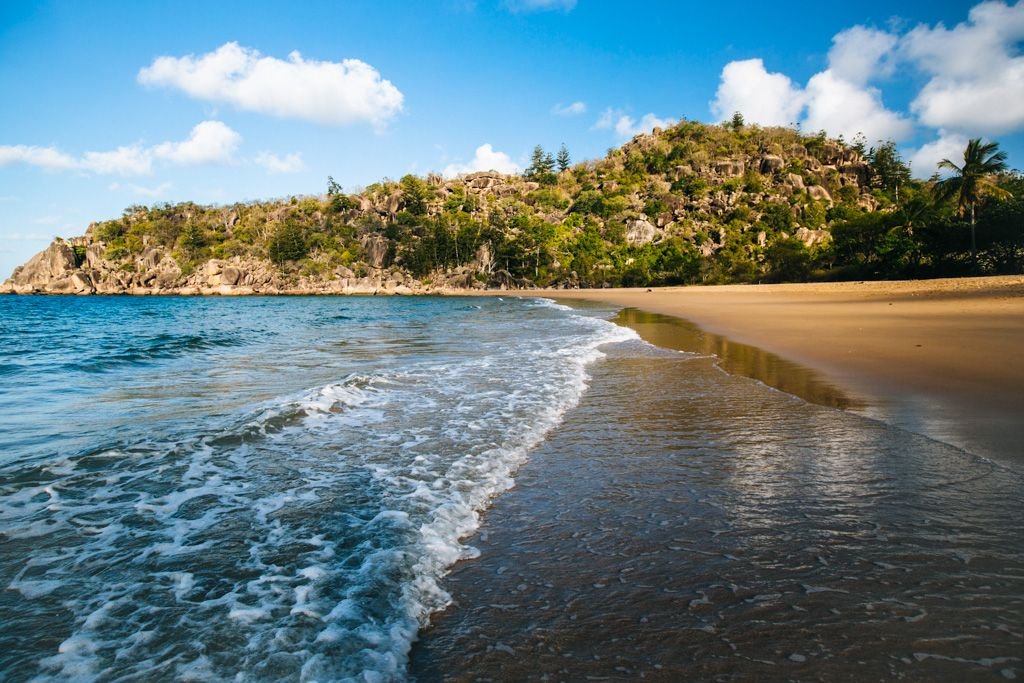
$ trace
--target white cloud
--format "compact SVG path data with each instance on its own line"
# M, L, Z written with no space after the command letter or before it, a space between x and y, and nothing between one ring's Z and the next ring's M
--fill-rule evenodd
M967 137L959 134L941 131L938 139L924 145L911 155L909 159L914 176L921 178L929 178L938 171L937 164L944 159L950 159L954 164L962 165L963 154L968 142Z
M748 121L769 125L799 122L809 130L850 137L862 132L871 141L882 139L902 140L912 135L914 123L908 115L885 108L881 90L869 84L892 74L897 66L915 67L929 79L912 100L910 111L921 125L934 129L940 140L1017 131L1024 127L1024 57L1019 54L1024 35L1024 0L1012 5L997 1L983 2L970 9L967 20L953 27L921 25L902 35L857 25L835 35L828 57L828 68L812 76L803 89L793 84L786 75L768 72L759 58L726 64L716 98L711 104L711 111L720 121L739 110ZM925 156L939 141L922 147Z
M578 0L505 0L504 6L511 11L516 13L525 12L544 11L559 10L565 12L570 12L575 6Z
M169 182L164 182L154 187L150 187L133 184L122 185L116 182L109 185L108 189L112 191L125 190L138 195L153 198L157 198L165 195L174 186Z
M912 124L907 118L886 108L879 90L868 85L869 79L889 73L893 70L892 56L897 44L897 37L878 30L855 26L836 35L829 53L829 67L811 77L805 88L801 88L784 74L768 72L761 59L734 61L723 67L720 85L710 108L718 120L726 119L738 110L747 121L763 125L790 125L798 122L810 131L824 130L831 135L851 138L862 132L869 140L906 138L912 131Z
M567 105L556 104L552 109L552 113L559 116L576 116L584 114L587 110L586 104L580 100Z
M738 110L748 122L768 126L787 126L796 122L804 106L804 93L788 77L780 73L768 73L761 58L730 62L723 68L720 84L710 109L718 121L728 119Z
M78 159L53 147L39 147L22 145L0 146L0 166L19 163L38 167L53 171L77 170L103 175L137 176L151 174L154 159L159 159L182 165L229 162L240 140L240 135L219 121L204 121L193 128L189 139L181 142L166 142L150 147L144 147L140 144L121 146L111 151L87 151Z
M884 140L900 140L905 138L913 131L911 122L899 114L886 109L882 103L880 93L877 89L866 86L861 86L839 77L830 69L812 76L806 89L807 112L803 124L810 131L825 130L833 136L841 135L850 139L862 132L869 141Z
M242 138L239 134L220 121L203 121L193 128L188 139L181 142L166 142L153 147L153 155L183 165L191 165L209 163L227 163L231 161Z
M652 113L645 114L638 122L620 109L608 108L601 115L593 126L593 130L614 130L617 136L624 140L643 133L649 133L655 128L666 128L674 124L674 120L661 118Z
M450 178L467 173L491 170L507 174L514 174L521 171L521 167L517 164L505 153L494 150L490 143L486 143L477 148L473 159L466 163L454 163L447 165L443 171L443 175Z
M1020 2L1012 6L997 2L984 2L972 8L966 21L949 30L941 24L934 27L918 26L903 38L902 54L931 77L911 104L911 109L926 126L975 134L997 134L1024 127L1024 58L1018 54L1018 45L1024 38L1024 3Z
M293 173L301 171L305 169L305 164L300 153L291 153L282 157L272 153L264 151L258 154L254 161L271 173Z
M115 174L125 176L150 174L152 167L152 151L138 145L120 146L116 150L102 152L88 151L78 163L79 168L102 175L108 175Z
M51 147L39 147L22 145L0 146L0 166L10 165L20 163L36 166L50 170L67 170L77 168L78 162L73 158Z
M866 84L872 77L889 75L894 71L895 64L892 56L898 42L898 37L892 34L858 25L841 32L833 37L833 45L828 54L829 69L836 77L858 85Z
M242 47L230 41L210 53L180 57L160 56L138 73L139 82L147 85L174 87L197 99L229 103L240 109L280 117L336 125L366 122L380 129L402 110L403 94L370 65L357 59L347 59L337 62L305 60L297 50L289 54L287 61L262 55L256 50Z
M620 137L627 138L644 133L649 133L655 128L666 128L674 124L675 120L659 118L652 113L646 114L637 122L627 115L619 118L615 125L615 131Z
M32 223L38 225L56 225L61 222L61 217L56 215L47 215L32 220Z

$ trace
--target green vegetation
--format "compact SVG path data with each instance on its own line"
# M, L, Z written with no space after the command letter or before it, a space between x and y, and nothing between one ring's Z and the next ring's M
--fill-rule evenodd
M210 258L270 261L283 275L331 278L372 273L384 269L402 270L421 280L470 273L467 282L548 286L622 286L1011 273L1024 271L1024 178L1008 170L997 144L971 140L962 167L945 160L942 167L954 173L948 180L915 181L892 142L881 142L869 150L861 137L852 145L786 128L765 128L746 123L740 113L716 127L686 120L664 131L638 137L599 160L572 165L564 144L555 158L538 145L522 177L479 172L452 180L410 175L373 184L357 194L348 194L330 177L325 195L209 208L190 203L128 208L121 218L93 225L90 238L102 243L104 257L127 269L154 247L171 254L186 275Z
M971 248L972 258L976 253L976 224L975 209L978 203L986 196L1008 198L1012 194L999 186L993 178L1007 170L1005 152L997 151L998 145L994 143L982 144L981 139L971 139L964 153L964 163L961 168L946 158L939 163L939 168L951 171L953 175L936 183L936 191L940 200L955 197L958 213L962 218L966 208L970 208L971 240Z

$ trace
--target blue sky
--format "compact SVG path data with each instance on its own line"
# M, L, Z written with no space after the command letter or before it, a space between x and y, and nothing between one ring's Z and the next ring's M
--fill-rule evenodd
M55 237L81 235L90 221L118 216L128 204L185 201L220 203L323 192L328 174L350 190L386 177L487 168L510 171L525 165L535 143L554 151L564 141L576 161L600 156L635 133L682 117L713 123L740 109L748 120L767 124L800 123L805 129L896 140L918 175L927 176L938 157L955 155L969 136L999 140L1015 168L1024 168L1024 3L882 2L789 4L783 9L769 3L597 2L593 0L445 0L434 2L54 2L34 3L5 0L0 9L0 279Z

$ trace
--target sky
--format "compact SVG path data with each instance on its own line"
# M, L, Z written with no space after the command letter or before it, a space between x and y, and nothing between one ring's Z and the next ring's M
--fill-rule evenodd
M870 144L892 138L918 177L929 177L942 157L958 160L969 137L998 141L1013 168L1024 169L1024 2L955 2L759 3L601 2L594 0L503 0L240 2L0 1L0 280L57 236L83 235L90 222L118 217L130 205L185 201L210 204L324 193L329 175L350 192L382 179L412 174L522 170L537 143L554 152L564 143L575 161L598 158L636 134L682 119L719 123L739 110L750 123L797 126L851 140L861 132Z

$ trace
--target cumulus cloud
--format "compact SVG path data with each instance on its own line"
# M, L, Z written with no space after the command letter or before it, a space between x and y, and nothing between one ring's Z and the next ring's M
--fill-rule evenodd
M19 163L35 166L51 170L69 170L77 167L78 163L74 158L51 147L41 147L21 145L2 145L0 149L0 166L11 165Z
M0 146L0 166L18 164L30 165L52 171L80 170L105 175L115 174L122 175L141 175L151 172L151 155L149 151L137 145L119 147L110 151L88 151L82 157L76 158L53 147L41 147L21 145Z
M732 117L734 112L741 112L747 121L767 126L785 126L796 122L804 106L804 93L788 77L780 73L769 73L760 58L729 62L723 69L715 100L711 104L711 111L718 121Z
M190 165L209 163L223 163L231 161L242 137L221 121L203 121L193 128L188 139L181 142L165 142L154 147L153 152L156 157L168 160L179 164Z
M902 35L857 25L835 35L828 56L828 68L812 76L804 87L793 84L784 74L769 73L758 59L731 62L724 67L718 91L709 108L720 121L739 110L748 121L768 125L798 122L806 128L851 137L861 132L871 141L882 139L904 140L912 134L915 121L906 114L888 109L883 102L882 91L871 83L892 75L896 67L916 69L928 79L909 105L916 122L933 130L940 138L921 149L922 159L932 156L936 145L948 147L950 140L1015 131L1024 127L1024 57L1019 54L1024 35L1024 0L1012 5L997 1L982 2L970 9L967 20L953 27L920 25Z
M230 42L209 53L179 57L160 56L138 73L139 83L176 88L197 99L228 103L240 109L266 114L280 118L297 119L332 125L367 123L381 129L402 110L403 94L372 66L357 59L346 59L339 62L305 60L297 50L290 53L287 60L266 56L255 50Z
M862 132L869 141L892 139L901 140L911 134L913 127L909 120L897 113L889 110L882 104L880 92L875 88L858 85L842 78L830 69L812 76L805 90L807 110L803 125L810 131L824 130L833 135L841 135L850 139Z
M736 111L741 112L746 120L763 125L789 125L798 122L809 130L826 130L829 134L850 137L863 133L869 140L906 138L912 131L912 124L907 118L886 108L879 90L867 84L870 79L891 73L894 63L892 58L898 39L892 34L856 25L836 35L828 55L828 69L813 75L802 89L784 74L768 72L761 59L734 61L724 67L715 100L711 104L712 113L721 121Z
M509 10L516 13L559 10L557 11L569 12L575 7L577 0L505 0L503 4Z
M1024 127L1024 57L1020 56L1018 46L1024 38L1024 2L1009 5L999 2L984 2L971 9L967 21L949 29L939 23L936 27L918 26L905 36L902 43L902 54L930 77L911 105L911 109L926 126L971 133L996 134Z
M874 77L891 75L895 66L893 52L898 42L897 36L887 32L861 26L855 26L834 36L833 43L828 55L829 70L838 78L857 85L865 84Z
M472 160L465 163L457 163L449 164L443 171L443 175L450 178L470 172L491 170L507 174L513 174L521 171L521 167L512 160L506 153L494 150L489 142L478 147Z
M275 173L293 173L301 171L305 169L305 164L300 153L291 153L282 157L272 153L264 151L258 154L255 160L257 164L265 168L268 172Z
M241 139L240 135L219 121L204 121L193 128L189 139L179 142L166 142L150 147L134 144L107 151L87 151L80 157L75 157L52 147L41 147L21 145L0 146L0 165L25 164L53 171L75 170L104 175L136 176L151 174L154 158L182 165L229 162Z
M870 77L889 67L888 58L896 43L896 38L886 33L858 26L836 35L829 56L829 68L813 76L802 89L783 73L770 73L760 59L734 61L724 67L715 100L711 104L712 113L721 121L739 110L747 121L764 125L789 125L799 122L810 130L824 129L831 134L851 137L861 132L869 139L902 139L912 131L912 125L906 118L885 108L878 90L866 84Z
M938 171L938 163L944 159L950 159L954 164L962 165L963 154L968 142L968 138L962 134L941 131L938 139L925 144L911 155L909 159L914 176L925 179L930 177Z
M79 162L79 168L102 175L115 174L125 176L150 174L152 167L152 152L139 145L119 146L116 150L99 152L93 151L87 151Z
M627 139L643 133L649 133L655 128L665 128L674 124L675 120L661 118L652 113L645 114L638 121L621 110L613 108L608 108L601 115L593 127L596 130L614 130L617 136L622 139Z
M586 104L580 100L567 105L556 104L552 109L552 113L559 116L578 116L584 114L587 110Z

